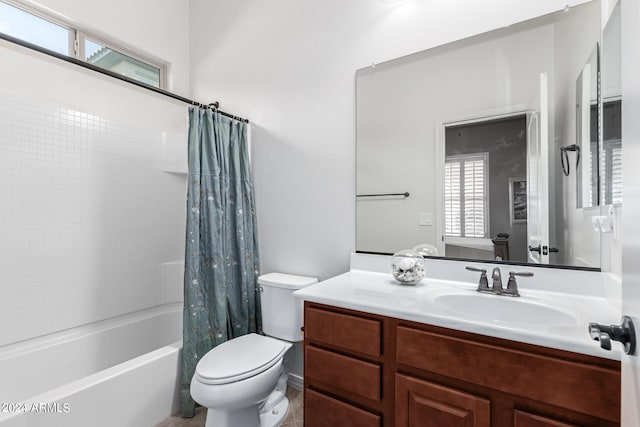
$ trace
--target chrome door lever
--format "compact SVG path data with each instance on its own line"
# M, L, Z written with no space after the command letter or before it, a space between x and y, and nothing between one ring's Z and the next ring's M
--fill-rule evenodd
M636 345L636 335L634 326L631 318L627 316L622 316L621 325L612 325L608 326L595 323L589 323L589 333L592 339L600 342L600 347L606 350L611 350L611 340L617 341L622 343L626 354L631 355L635 355Z

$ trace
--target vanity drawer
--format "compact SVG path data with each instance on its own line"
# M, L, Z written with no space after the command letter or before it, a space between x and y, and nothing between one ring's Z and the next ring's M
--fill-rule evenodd
M304 411L305 417L304 423L305 427L352 427L356 426L361 427L381 427L381 420L380 416L358 408L338 400L329 397L314 391L307 388L305 391L305 407Z
M309 340L337 348L355 352L374 357L379 357L381 353L381 321L311 307L307 307L305 311L305 338Z
M607 366L605 362L598 363L597 358L589 358L594 363L585 363L586 357L571 361L571 353L557 351L559 357L550 357L546 354L538 354L476 341L471 338L453 337L434 332L402 326L397 326L397 363L475 384L481 384L486 387L607 420L617 422L619 418L620 408L620 371Z
M379 365L328 351L312 346L307 346L305 354L305 375L309 379L318 381L330 387L344 391L346 396L355 395L376 401L381 399L381 369Z

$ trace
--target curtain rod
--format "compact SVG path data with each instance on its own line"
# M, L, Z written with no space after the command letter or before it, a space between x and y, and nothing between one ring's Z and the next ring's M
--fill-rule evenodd
M99 67L92 64L45 48L40 46L14 37L4 33L0 32L0 39L44 54L81 67L92 70L97 72L154 92L174 99L182 102L203 108L210 108L227 117L243 122L248 123L249 120L231 114L220 110L218 110L219 104L218 102L208 104L204 104L156 87L147 84Z
M357 197L374 197L393 196L402 196L406 198L410 197L410 192L406 192L402 193L394 193L374 194L361 194L355 196Z

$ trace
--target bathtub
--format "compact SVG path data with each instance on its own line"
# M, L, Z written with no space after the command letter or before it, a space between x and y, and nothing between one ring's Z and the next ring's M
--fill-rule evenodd
M129 427L151 427L178 410L179 358L182 342L182 303L175 303L125 315L47 336L0 347L0 427Z

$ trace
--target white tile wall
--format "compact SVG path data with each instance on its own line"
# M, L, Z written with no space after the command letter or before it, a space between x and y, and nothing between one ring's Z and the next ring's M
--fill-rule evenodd
M134 115L127 120L115 119L89 113L90 108L69 107L64 100L44 100L0 92L0 346L153 306L181 300L182 281L180 269L184 248L184 215L186 178L186 130L183 119L168 125L159 117L154 124L147 119L142 125ZM175 114L182 118L186 115L186 105L175 105ZM149 94L149 105L157 95Z

